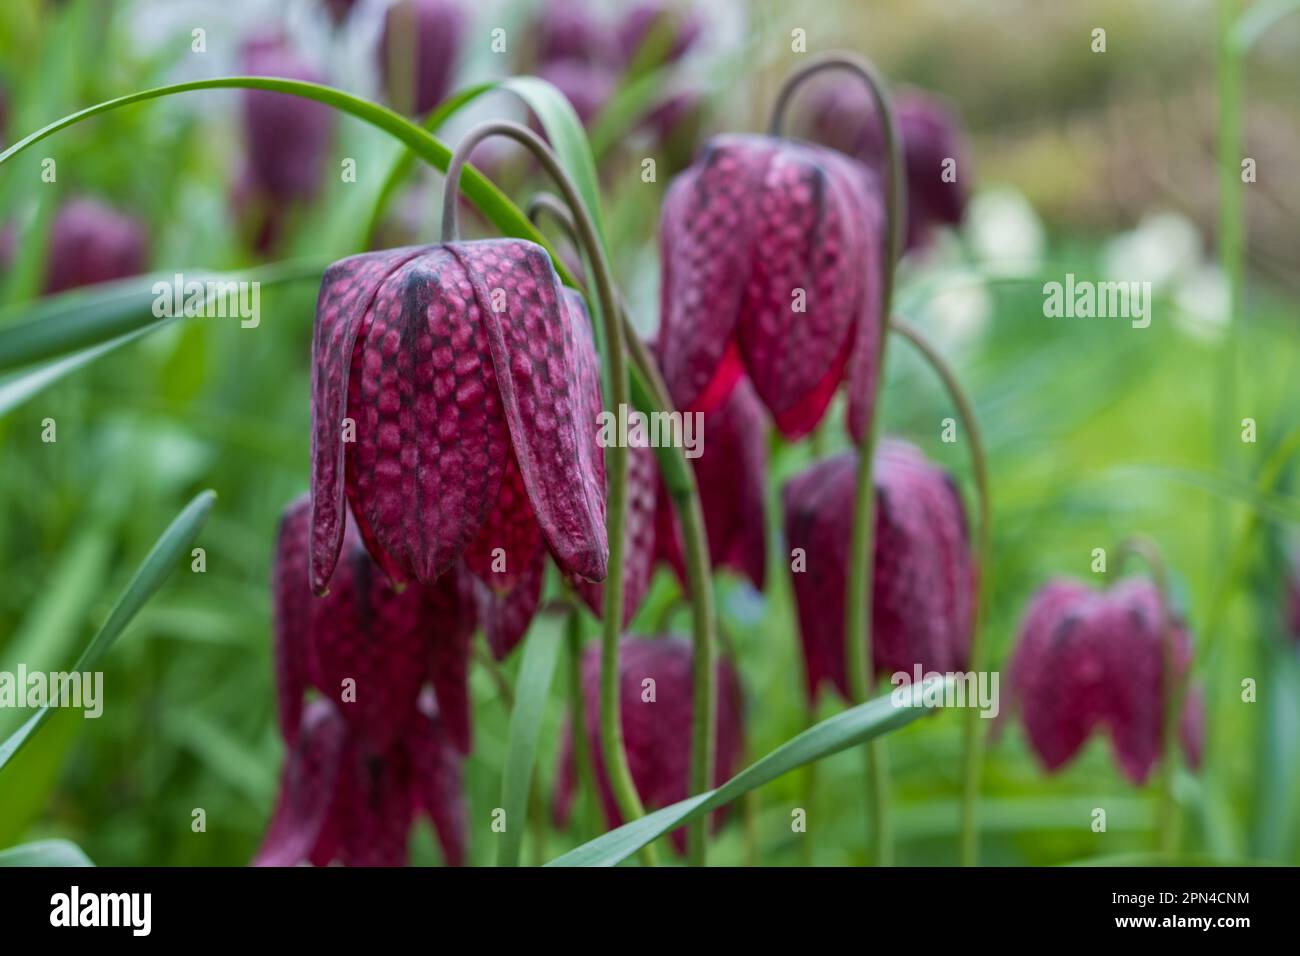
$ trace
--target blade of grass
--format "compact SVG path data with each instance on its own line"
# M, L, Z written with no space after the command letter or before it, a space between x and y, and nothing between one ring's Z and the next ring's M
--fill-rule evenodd
M896 689L893 693L851 708L815 725L774 750L718 788L650 813L582 845L550 862L547 866L613 866L621 862L642 847L685 823L711 811L793 770L849 748L880 737L919 718L938 705L926 700L935 694L941 702L952 684L946 679ZM906 695L907 704L895 703L894 696L901 693Z
M186 553L208 516L215 498L215 492L205 490L192 500L160 537L120 597L106 620L70 670L78 672L91 668L105 653L135 615L157 590L172 572L181 556ZM0 771L5 767L50 715L50 706L43 706L0 745Z
M550 615L539 619L530 630L515 686L515 699L511 719L502 783L501 805L505 812L506 825L498 850L497 865L502 866L518 865L542 721L559 653L563 631L563 619Z

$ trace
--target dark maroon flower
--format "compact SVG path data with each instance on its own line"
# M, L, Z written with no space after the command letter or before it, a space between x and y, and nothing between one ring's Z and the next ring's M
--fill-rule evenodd
M546 64L539 69L538 75L554 85L571 103L584 126L589 126L608 102L616 86L616 75L606 67L573 60L562 60Z
M430 815L447 863L456 867L464 862L467 828L460 755L443 727L432 696L426 694L413 709L400 737L382 750L356 735L353 727L328 700L316 699L305 710L300 734L290 746L281 774L280 791L272 819L254 864L262 866L289 866L308 862L320 866L336 861L348 866L401 866L407 863L407 840L417 811Z
M763 590L766 565L766 513L768 441L768 419L748 380L740 381L722 406L704 416L701 455L693 462L704 518L713 569L728 568L746 576L758 590ZM665 487L660 483L655 540L658 556L671 565L684 585L686 578L679 528Z
M850 430L860 439L870 419L881 319L879 313L883 213L867 169L831 150L771 137L730 135L710 140L695 164L674 180L665 200L660 231L663 268L660 350L665 380L679 409L709 411L721 404L745 372L781 432L792 440L809 432L819 422L841 381L848 382Z
M296 738L305 688L309 685L334 702L357 736L379 750L386 750L406 725L426 679L432 683L448 733L463 752L471 747L467 672L469 648L475 624L470 584L456 568L430 585L414 585L397 592L368 554L351 519L347 523L342 555L325 597L315 597L308 586L309 500L305 495L289 506L281 520L274 573L276 624L276 672L282 731L289 742Z
M1103 592L1072 580L1054 580L1037 592L1024 617L1011 666L1012 689L1031 747L1049 772L1058 769L1073 758L1095 728L1108 730L1117 767L1135 785L1145 781L1161 756L1163 732L1163 679L1165 652L1160 596L1151 582L1132 577ZM1190 689L1186 698L1179 729L1191 766L1200 763L1203 711L1199 689ZM1173 620L1171 635L1174 644L1176 681L1184 681L1190 662L1190 640L1181 622Z
M345 495L369 551L395 582L432 583L459 561L502 592L511 589L545 545L564 573L594 581L604 579L608 554L603 518L604 474L592 394L597 364L589 321L571 297L565 297L546 251L531 242L502 239L398 249L355 256L334 264L323 279L314 328L311 583L318 594L327 586L343 541Z
M686 639L672 636L656 638L625 637L620 643L619 696L625 747L632 778L643 804L649 809L664 807L688 797L693 704L692 647ZM718 687L714 786L720 785L735 773L743 748L742 696L738 675L727 659L717 660ZM599 648L593 644L584 651L581 667L585 722L603 809L611 828L623 822L606 776L599 741ZM566 826L575 789L573 727L569 728L561 755L554 806L558 826ZM674 830L672 839L679 852L685 851L685 829Z
M535 63L539 66L565 60L594 64L611 62L614 57L615 39L609 28L600 17L596 16L584 0L547 0L541 6L532 28L532 38Z
M334 125L333 112L329 107L297 96L263 90L244 90L242 102L248 153L242 188L258 199L273 207L310 198L317 193L327 161ZM319 73L299 59L280 37L264 37L248 43L243 50L244 68L249 75L279 77L317 83L324 82Z
M428 113L443 101L450 90L455 75L466 24L465 13L455 0L401 0L387 10L379 50L380 68L390 99L420 115Z
M659 60L671 62L680 59L696 42L701 32L702 26L700 19L694 12L675 6L662 0L641 0L621 21L618 32L620 45L625 63L632 62L651 35L652 29L659 28L665 32L666 46L665 55Z
M948 474L927 461L917 448L899 441L886 439L877 450L874 471L876 489L875 560L872 606L872 657L876 674L906 673L911 679L918 664L923 672L959 670L965 666L972 636L976 576L961 497ZM793 580L805 660L808 696L813 699L824 680L847 696L849 692L845 663L844 616L857 457L853 451L820 462L788 482L783 492L787 545L804 565L794 567Z
M49 233L44 292L51 294L82 286L124 278L141 273L147 266L148 240L145 228L139 221L93 199L80 198L64 203L55 216Z
M957 114L943 99L913 88L899 91L893 100L907 176L908 248L925 244L936 225L958 225L966 204L969 171L967 142ZM870 94L857 81L843 80L821 86L813 96L811 127L814 138L879 170L883 169L884 144L881 129Z

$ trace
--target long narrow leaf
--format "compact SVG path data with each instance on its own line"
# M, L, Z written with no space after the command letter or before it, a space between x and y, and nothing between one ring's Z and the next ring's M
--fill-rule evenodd
M108 618L70 670L77 673L91 668L103 655L135 615L163 583L189 548L205 521L215 500L215 492L205 490L192 500L160 537L113 608ZM0 745L0 769L1 771L51 714L50 706L43 706L16 731Z
M502 785L502 802L506 825L498 851L498 866L516 866L518 862L541 725L561 644L561 621L553 615L541 618L530 630L515 687L515 701L511 718Z
M932 681L895 690L906 695L907 706L895 703L891 694L854 707L817 724L782 745L718 788L658 810L609 832L551 861L548 866L616 866L642 847L694 818L711 811L793 770L885 734L909 723L939 705L926 702L936 698L942 702L951 684L947 681Z

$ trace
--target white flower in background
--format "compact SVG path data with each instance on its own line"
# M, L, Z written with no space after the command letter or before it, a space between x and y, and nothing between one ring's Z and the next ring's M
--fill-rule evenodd
M1202 256L1202 241L1196 226L1183 214L1163 211L1145 214L1135 229L1117 235L1107 242L1102 254L1103 271L1109 278L1122 281L1150 282L1157 291L1188 275L1199 266Z
M992 316L993 304L992 297L986 285L978 275L953 275L950 282L940 282L927 302L927 325L938 340L953 348L963 348L980 339L987 328Z
M1041 262L1046 246L1043 226L1033 207L1021 193L1007 185L978 192L971 201L965 217L965 233L976 258L992 272L1007 275L1027 274L1036 270Z
M1194 269L1180 282L1174 297L1178 327L1192 336L1205 342L1219 342L1224 335L1230 310L1230 290L1226 277L1218 267L1212 264L1204 264Z

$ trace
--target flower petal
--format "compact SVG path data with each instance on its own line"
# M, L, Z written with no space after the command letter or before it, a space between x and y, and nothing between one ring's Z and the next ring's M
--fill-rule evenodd
M273 572L274 619L275 641L274 654L278 718L282 734L287 743L292 744L297 740L303 708L303 697L306 687L312 593L308 585L308 559L310 528L310 499L304 495L287 507L279 524Z
M468 574L457 566L424 591L426 630L431 639L429 650L429 675L445 732L463 754L471 749L471 711L468 686L468 667L470 648L476 624L473 584Z
M465 861L468 829L461 758L442 719L438 704L427 694L421 698L418 714L407 735L406 745L409 756L412 786L416 806L429 814L442 847L446 863L450 866L462 866Z
M483 628L490 650L498 660L505 658L523 638L540 604L545 568L545 553L539 550L514 587L503 594L478 579L474 578L474 593L478 618Z

